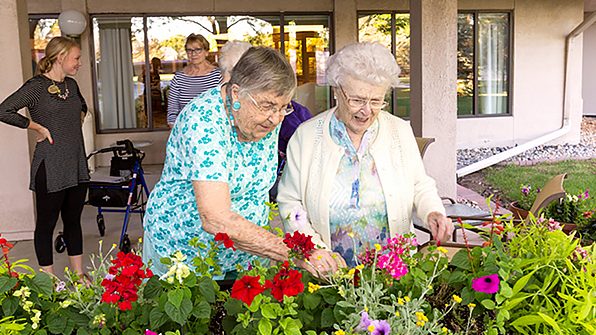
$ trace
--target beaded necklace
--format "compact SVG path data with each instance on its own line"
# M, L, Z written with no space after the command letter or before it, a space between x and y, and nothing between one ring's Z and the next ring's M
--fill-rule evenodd
M70 92L69 91L66 80L64 81L65 89L64 93L62 93L61 89L57 86L54 80L46 76L46 78L50 79L52 81L52 85L49 86L47 90L51 94L55 94L60 98L65 101L68 97Z

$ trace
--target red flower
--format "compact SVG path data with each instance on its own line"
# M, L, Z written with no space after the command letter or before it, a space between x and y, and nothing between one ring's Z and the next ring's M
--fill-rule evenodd
M225 248L230 248L235 251L236 251L236 248L234 247L234 243L226 233L220 233L222 232L215 234L215 241L222 241L224 245Z
M118 302L119 309L122 311L131 310L132 308L132 306L130 302L128 301Z
M112 260L113 265L108 270L110 275L105 278L101 284L105 290L100 301L110 304L118 304L119 310L124 311L132 309L131 303L138 300L138 288L141 284L143 279L152 277L153 273L148 269L142 270L144 265L140 256L130 253L119 252L116 259Z
M311 239L312 239L312 236L308 236L297 231L294 231L293 235L289 235L291 234L287 232L283 241L291 250L291 255L298 258L309 259L313 252L315 248L315 246Z
M591 211L587 211L583 213L583 217L586 218L591 218L591 217L593 213Z
M302 274L298 271L293 269L289 269L289 264L286 260L282 266L278 273L274 276L273 281L267 280L265 286L270 289L272 294L274 298L281 302L283 301L283 296L296 296L304 291L304 285L301 280Z
M246 275L239 279L235 281L232 287L231 297L242 301L250 306L255 297L260 294L266 289L259 282L261 276L248 276Z

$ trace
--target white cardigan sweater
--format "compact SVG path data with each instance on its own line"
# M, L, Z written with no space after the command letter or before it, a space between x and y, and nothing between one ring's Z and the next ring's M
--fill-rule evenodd
M329 209L330 193L344 150L332 140L329 131L330 120L335 107L300 125L288 144L287 163L279 185L277 201L286 232L298 231L311 236L314 243L325 248L330 248L331 244L330 236ZM427 215L434 211L446 214L441 200L438 194L434 180L426 174L412 130L408 123L386 112L382 112L378 115L379 131L369 150L375 162L385 198L389 224L390 236L407 233L413 231L412 214L414 206L421 221L427 225ZM301 224L289 219L290 213L299 208L305 209L309 223Z

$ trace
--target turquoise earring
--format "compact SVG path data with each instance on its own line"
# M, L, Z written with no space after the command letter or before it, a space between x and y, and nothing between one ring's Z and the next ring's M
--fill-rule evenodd
M234 101L232 105L232 109L235 111L239 110L241 108L241 104L240 101Z

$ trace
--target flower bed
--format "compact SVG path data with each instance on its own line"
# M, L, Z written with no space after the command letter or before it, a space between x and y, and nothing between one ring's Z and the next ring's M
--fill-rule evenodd
M293 250L291 261L270 265L255 262L246 269L239 269L239 275L230 291L222 291L213 276L221 273L216 261L219 248L234 248L233 240L219 233L209 247L193 242L199 253L192 261L194 271L187 265L181 252L162 260L171 270L159 279L151 273L136 254L114 253L114 247L104 254L100 246L99 255L92 258L91 286L80 284L76 275L67 272L66 282L24 266L21 261L9 262L10 242L0 238L4 259L0 272L0 334L208 334L225 332L229 334L376 334L550 334L594 334L596 311L596 252L592 245L582 248L576 239L545 223L527 222L515 225L501 218L496 218L486 226L484 247L464 247L449 260L443 247L431 246L426 253L416 253L417 243L413 236L397 236L361 255L358 267L342 269L323 281L294 267L292 259L308 259L314 246L309 237L296 233L286 236L285 242Z

